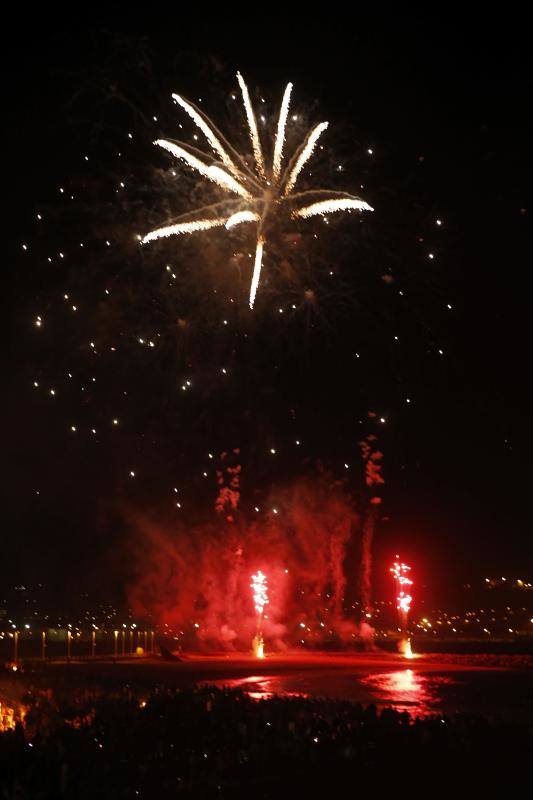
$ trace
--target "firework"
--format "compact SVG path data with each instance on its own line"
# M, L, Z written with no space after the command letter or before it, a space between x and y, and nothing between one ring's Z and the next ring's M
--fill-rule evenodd
M363 610L367 613L372 613L371 593L372 565L372 548L375 530L379 515L379 510L381 505L380 488L384 483L384 479L382 475L382 467L383 453L375 447L376 438L375 434L369 434L365 439L359 442L362 458L365 465L365 482L367 489L368 506L366 511L362 529L361 550L360 597ZM369 418L373 419L377 415L373 412L369 412Z
M406 574L411 571L411 567L402 562L396 561L390 569L393 575L397 588L397 608L405 617L409 614L412 597L406 590L408 587L413 585L413 581Z
M249 307L253 308L257 290L259 286L266 240L265 232L272 217L278 215L293 219L306 219L318 215L323 216L341 211L372 211L371 206L362 199L343 192L335 192L321 189L294 193L294 188L305 165L312 155L318 139L328 126L326 121L313 127L284 167L284 148L292 87L291 83L287 84L282 100L273 147L272 166L266 165L255 116L247 87L241 75L237 72L237 78L241 91L253 153L254 167L250 168L243 154L238 153L218 130L210 119L193 104L176 94L172 95L174 100L189 115L212 149L212 154L206 153L186 143L159 139L154 143L184 162L203 177L213 182L230 195L237 195L238 199L227 199L181 216L162 227L147 233L141 241L145 243L170 236L197 232L224 226L228 229L245 222L256 223L256 241L254 265L249 296Z
M390 569L395 581L396 589L396 600L399 617L401 637L399 644L400 652L407 658L413 658L410 640L407 630L408 617L412 601L412 597L409 587L413 586L413 581L408 577L411 567L401 561L397 560ZM399 555L395 557L399 560Z
M257 573L251 576L252 583L250 585L252 591L254 606L256 614L256 634L253 641L253 650L257 658L264 658L264 643L262 631L262 624L265 605L269 605L268 594L267 579L260 569Z
M285 90L281 106L274 148L272 173L275 180L279 180L281 168L283 147L285 139L285 133L290 101L290 97L292 89L292 83L288 83Z

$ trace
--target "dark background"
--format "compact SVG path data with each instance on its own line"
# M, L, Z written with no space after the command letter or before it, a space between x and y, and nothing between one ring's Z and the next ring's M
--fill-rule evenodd
M399 550L416 564L420 583L436 586L437 598L447 600L461 581L476 581L487 573L531 577L530 208L531 68L524 20L509 13L467 19L458 13L423 15L355 12L349 18L305 15L304 20L261 14L261 20L183 18L170 8L167 15L150 11L151 23L138 28L124 17L122 25L93 20L70 26L65 22L39 27L35 21L4 41L4 193L8 205L5 238L3 315L8 324L4 350L2 581L42 582L55 588L100 586L102 591L120 594L120 575L111 563L115 544L128 534L119 515L110 512L115 498L143 506L143 494L123 480L132 462L132 433L106 443L105 453L71 442L64 408L52 411L30 386L43 352L35 343L35 309L42 308L49 280L45 266L21 254L21 242L31 240L36 210L54 195L87 144L82 137L93 130L101 82L111 81L143 102L131 75L145 76L161 97L169 97L168 121L175 112L170 106L170 91L206 95L205 108L217 118L216 85L209 84L213 74L226 92L234 89L232 73L240 68L249 84L274 99L291 79L298 103L315 102L314 115L358 131L360 152L370 145L376 151L368 192L387 197L385 220L405 229L391 239L393 260L413 292L413 314L427 305L427 337L419 342L413 333L400 378L397 371L382 371L363 387L366 373L352 374L332 344L317 345L311 357L325 369L330 388L305 404L299 396L305 428L313 428L310 462L322 458L334 472L348 456L342 439L351 439L350 460L356 461L357 420L374 408L387 418L387 434L379 432L385 456L384 521L376 540L378 560ZM161 445L161 455L151 461L145 503L155 514L162 502L153 485L175 481L167 475L171 452ZM93 127L73 126L72 97L83 88ZM382 358L380 334L359 336L357 325L350 347ZM63 362L69 343L58 335L50 342L46 363ZM430 265L422 255L412 256L419 235L438 256ZM284 480L299 474L292 461L277 472ZM381 290L369 288L364 303L382 303ZM257 487L275 479L258 471ZM354 390L357 401L353 407L341 398ZM431 223L437 217L445 220L437 233ZM390 319L385 323L383 339L390 339ZM416 274L431 271L423 286ZM417 211L404 218L405 205Z

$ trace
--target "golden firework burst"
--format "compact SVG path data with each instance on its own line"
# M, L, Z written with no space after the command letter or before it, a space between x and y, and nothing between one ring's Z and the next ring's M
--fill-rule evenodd
M253 308L259 283L266 240L267 221L272 215L284 214L292 218L306 219L318 215L324 216L339 211L373 211L372 207L362 199L347 193L321 189L294 192L301 171L312 155L319 138L328 126L328 122L321 122L309 130L304 140L284 166L284 147L292 84L287 84L282 101L273 146L272 165L266 164L254 112L247 87L241 75L237 74L247 120L254 161L253 169L249 166L244 156L237 151L217 129L211 120L191 102L176 94L172 95L174 100L192 119L211 147L213 155L181 141L158 140L154 143L185 162L203 177L215 183L228 194L238 196L184 214L171 222L146 234L141 242L145 243L173 235L188 234L223 226L229 229L244 223L251 223L256 225L256 248L248 305Z

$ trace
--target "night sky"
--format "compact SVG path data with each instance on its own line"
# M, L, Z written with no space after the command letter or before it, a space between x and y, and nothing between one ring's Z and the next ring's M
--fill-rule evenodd
M447 600L447 586L493 574L528 576L532 562L530 507L531 398L530 389L530 222L531 75L524 21L354 14L352 20L313 20L210 21L208 33L170 15L141 28L58 28L44 36L35 26L5 42L4 93L8 217L2 299L5 322L4 392L2 581L44 582L60 593L63 587L98 587L102 594L121 594L131 514L147 515L170 528L178 512L190 526L212 510L217 487L207 453L241 448L243 514L264 502L271 488L326 470L361 503L360 438L374 432L384 455L383 517L376 538L376 571L398 550L416 565L419 581ZM195 190L185 177L175 202L162 173L174 165L149 143L158 135L175 136L182 117L169 96L175 91L202 102L202 108L228 132L237 68L244 74L254 98L265 96L273 113L287 80L294 81L294 113L330 122L326 153L317 160L316 184L360 192L376 209L362 224L338 215L323 234L321 219L311 221L292 263L300 278L275 281L283 248L295 245L285 230L279 235L254 320L244 313L248 273L236 290L225 332L220 295L229 296L220 268L233 244L209 234L169 239L139 259L133 237L166 222L168 207L188 210ZM178 343L175 323L182 313L194 322L190 342ZM160 333L153 355L135 342L143 333ZM115 362L102 352L119 330L122 337ZM169 304L167 262L173 264L175 292ZM313 285L318 302L304 304L305 281ZM316 258L304 240L319 230ZM112 287L110 305L103 307L105 286ZM289 320L289 307L296 301L299 311ZM73 248L86 241L83 258ZM102 356L88 352L91 339Z

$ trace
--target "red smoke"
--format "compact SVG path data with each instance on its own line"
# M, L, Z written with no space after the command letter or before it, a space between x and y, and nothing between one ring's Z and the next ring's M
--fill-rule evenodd
M276 649L304 641L319 644L321 640L351 636L356 627L342 608L346 586L345 561L348 546L358 545L359 521L351 501L337 483L323 475L317 480L301 481L281 490L274 490L252 522L239 513L231 525L219 518L212 524L189 529L179 522L172 529L138 518L131 522L133 547L129 555L134 560L136 576L129 587L129 601L135 615L150 616L160 625L167 624L190 644L197 642L207 648L249 649L255 629L256 617L249 586L251 574L260 569L268 576L269 604L265 609L263 632L267 646Z

